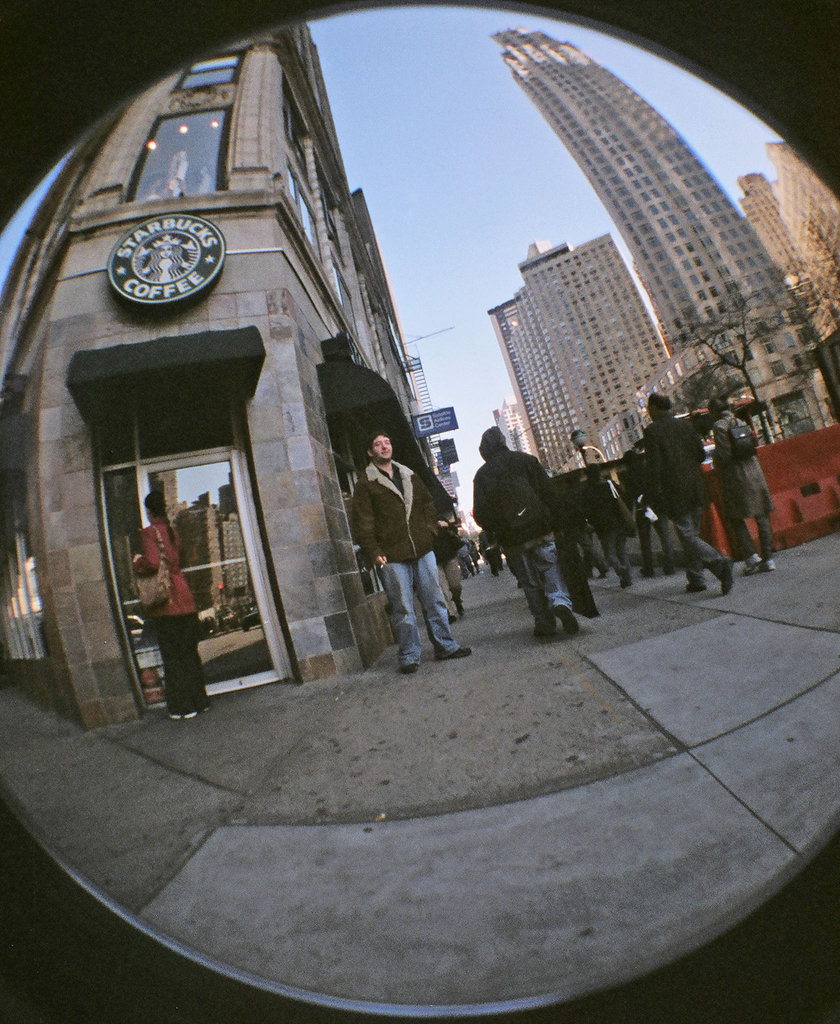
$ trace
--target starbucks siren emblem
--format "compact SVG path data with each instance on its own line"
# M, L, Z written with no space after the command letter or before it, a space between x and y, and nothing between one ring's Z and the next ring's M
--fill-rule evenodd
M220 274L225 256L225 240L218 228L206 220L190 216L169 216L150 219L132 228L114 247L108 261L108 275L111 284L120 296L136 304L162 306L193 298L210 287Z

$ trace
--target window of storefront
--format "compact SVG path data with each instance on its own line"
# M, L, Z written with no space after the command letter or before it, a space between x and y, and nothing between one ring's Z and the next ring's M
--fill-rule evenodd
M190 195L208 194L225 188L224 171L224 158L226 147L228 112L222 109L164 118L157 122L146 144L129 191L130 200L141 201Z

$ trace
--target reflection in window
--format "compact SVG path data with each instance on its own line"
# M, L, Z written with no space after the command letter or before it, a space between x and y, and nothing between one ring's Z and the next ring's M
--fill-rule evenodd
M316 252L320 253L314 216L307 200L294 174L289 171L289 191L293 200L306 235Z
M0 610L5 658L19 660L32 660L48 657L42 631L42 604L39 593L35 559L29 552L26 538L23 532L16 532L10 549L7 553L2 579L0 595L2 606Z
M180 83L180 89L189 89L230 82L234 79L239 59L235 56L227 56L199 62L193 65Z
M212 193L223 188L223 141L226 137L227 112L222 109L161 119L147 143L139 165L132 199L139 201Z

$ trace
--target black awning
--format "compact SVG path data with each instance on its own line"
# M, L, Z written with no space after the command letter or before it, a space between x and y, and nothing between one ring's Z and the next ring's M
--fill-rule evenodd
M171 394L181 389L204 389L220 394L236 393L248 398L254 394L266 353L259 330L254 326L244 328L203 332L136 343L127 343L103 349L78 351L72 357L67 373L66 384L85 420L95 420L100 411L133 403L136 398L149 399L161 391Z
M424 458L413 429L394 391L386 380L371 370L346 359L335 359L319 364L317 370L328 420L340 420L347 431L360 468L368 462L364 444L370 431L380 429L387 433L392 442L395 460L411 468L426 484L440 513L445 515L453 506L452 500Z

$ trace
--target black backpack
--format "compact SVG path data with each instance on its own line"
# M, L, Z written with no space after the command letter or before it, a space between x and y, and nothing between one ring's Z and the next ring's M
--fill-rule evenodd
M524 543L550 531L551 527L551 512L547 505L539 496L525 477L520 475L510 474L502 478L493 489L490 498L493 508L493 532L497 533L503 544L512 545Z
M756 446L751 427L742 421L738 420L729 426L728 432L733 458L737 460L746 459L755 455Z

